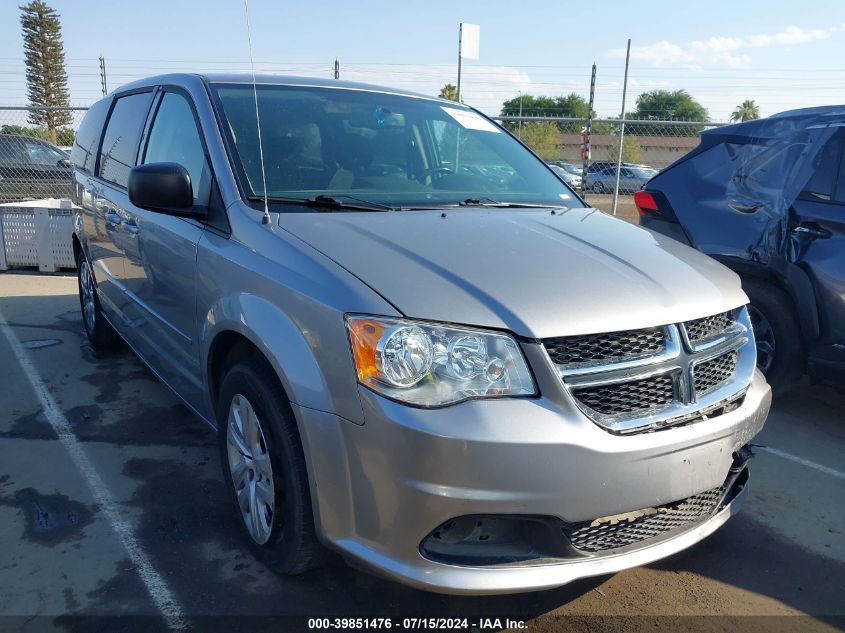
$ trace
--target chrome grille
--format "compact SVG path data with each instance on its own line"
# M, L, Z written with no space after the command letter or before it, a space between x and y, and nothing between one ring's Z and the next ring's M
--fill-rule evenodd
M718 314L686 322L685 326L689 340L693 344L695 344L726 332L735 322L731 312L724 312Z
M565 386L584 413L599 425L618 433L640 432L703 419L729 412L733 408L723 406L745 392L753 377L756 355L747 308L738 309L678 324L601 334L552 338L542 341Z
M617 385L605 385L596 387L574 390L573 394L583 405L592 410L603 415L610 415L642 413L661 408L672 402L673 398L673 383L670 377L666 375L660 375L649 378L622 383Z
M658 353L664 348L665 338L663 328L650 328L648 329L554 338L544 340L544 344L553 362L563 365L600 362L611 360L621 360L641 357Z
M705 361L696 364L693 371L695 391L697 395L705 394L730 379L734 372L738 357L737 352L733 351L721 356Z
M682 527L708 516L716 510L724 494L724 489L721 486L677 502L616 517L607 517L587 523L567 524L561 529L575 549L591 553L621 548L660 536L674 529Z

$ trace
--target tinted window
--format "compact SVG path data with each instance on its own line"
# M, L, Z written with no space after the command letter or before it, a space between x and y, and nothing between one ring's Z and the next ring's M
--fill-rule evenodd
M839 133L833 136L816 156L814 163L814 170L800 197L807 199L829 201L833 199L834 188L840 168L840 161L843 145L843 134Z
M23 151L23 145L17 137L0 136L0 165L20 165L28 162L25 154Z
M210 184L210 173L199 132L190 106L186 98L180 94L168 92L164 95L156 114L150 134L143 163L174 162L184 166L190 174L195 204L207 204Z
M79 168L87 172L92 173L94 169L95 160L103 125L109 108L110 99L104 99L95 103L86 114L75 137L71 157L74 164Z
M123 187L127 186L129 170L134 166L138 140L147 115L152 92L131 95L117 99L109 119L101 147L99 173L100 177Z
M24 143L25 151L31 164L48 167L57 167L60 161L66 159L67 155L50 145L33 140L26 140Z

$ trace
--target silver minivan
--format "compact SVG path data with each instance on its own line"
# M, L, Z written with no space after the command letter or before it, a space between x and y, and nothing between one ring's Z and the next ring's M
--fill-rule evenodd
M710 534L735 513L746 492L750 440L761 430L770 405L770 389L755 367L755 344L739 280L732 271L684 245L590 209L543 162L498 124L462 104L368 85L297 78L174 74L133 82L95 104L87 113L73 145L76 250L83 324L93 345L106 346L121 338L196 415L217 430L226 485L255 555L291 575L317 566L329 549L382 575L431 591L476 594L537 590L646 563L686 548Z

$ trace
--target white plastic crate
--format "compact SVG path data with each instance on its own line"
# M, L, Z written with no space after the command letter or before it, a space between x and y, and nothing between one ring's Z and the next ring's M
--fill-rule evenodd
M0 270L19 267L36 268L44 272L54 272L61 268L75 268L72 243L73 222L71 202L67 200L51 200L35 201L10 205L0 205Z

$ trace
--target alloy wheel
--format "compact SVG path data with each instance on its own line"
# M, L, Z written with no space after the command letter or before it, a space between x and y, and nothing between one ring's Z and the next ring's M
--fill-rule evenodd
M87 260L83 258L80 264L80 283L82 308L85 324L89 332L94 332L96 324L96 307L94 293L95 291L90 267Z
M227 446L229 471L243 519L248 532L256 543L262 545L269 540L273 527L273 518L276 511L275 504L275 494L272 465L262 425L252 405L247 398L237 393L231 400L228 417Z

